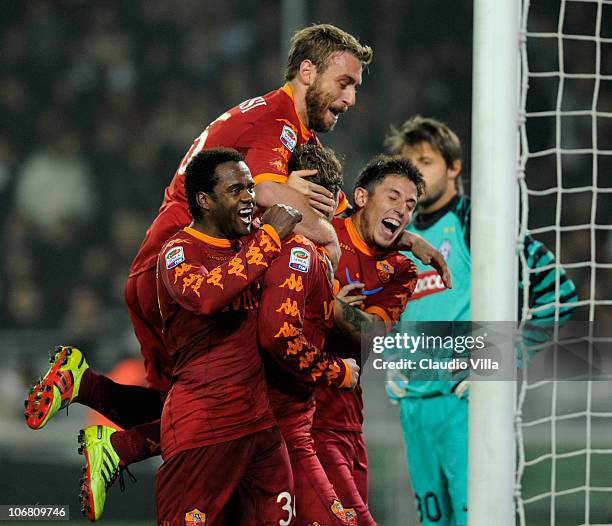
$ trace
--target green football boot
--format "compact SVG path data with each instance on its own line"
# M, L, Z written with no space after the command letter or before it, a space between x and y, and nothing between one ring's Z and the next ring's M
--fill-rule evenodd
M50 360L51 365L44 377L31 387L27 398L24 403L25 407L24 415L28 426L32 429L42 429L47 423L59 410L67 407L78 395L81 382L84 373L89 367L83 355L79 349L68 346L57 346L53 355Z
M124 490L123 470L125 469L133 482L135 479L121 460L112 445L110 438L117 430L108 426L100 425L94 425L80 431L78 439L80 445L77 451L85 457L85 465L81 482L80 498L82 506L82 512L86 518L92 522L98 521L102 514L106 499L107 491L116 479L120 478L121 491Z

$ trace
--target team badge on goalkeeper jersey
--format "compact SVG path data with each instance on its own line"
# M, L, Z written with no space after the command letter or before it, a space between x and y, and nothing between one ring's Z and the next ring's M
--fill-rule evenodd
M206 523L206 514L202 512L199 509L195 508L193 510L185 514L185 526L204 526Z
M377 261L376 266L377 274L379 278L382 283L388 283L391 279L394 273L394 269L392 265L391 265L385 260L381 261Z

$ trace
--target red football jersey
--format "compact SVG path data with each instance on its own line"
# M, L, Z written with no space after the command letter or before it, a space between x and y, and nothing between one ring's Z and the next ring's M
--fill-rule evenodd
M349 383L351 373L342 359L331 356L322 350L325 340L333 326L333 307L334 297L326 257L306 238L296 234L283 244L280 256L274 260L264 278L259 306L258 337L263 353L269 388L269 396L272 409L286 440L296 433L309 433L314 409L314 386L340 387Z
M161 429L162 453L165 459L184 450L232 440L275 425L269 408L266 379L256 339L259 280L274 258L280 254L280 241L274 229L266 225L254 235L241 239L234 251L229 240L214 238L188 227L178 232L166 242L159 256L157 270L158 297L163 324L164 345L175 361L171 387L163 409Z
M414 290L418 277L417 267L412 261L398 252L393 252L377 259L360 236L350 218L334 219L332 223L338 236L342 252L335 278L334 288L336 292L344 286L356 281L364 283L363 293L366 297L362 309L369 313L376 314L385 322L388 332L397 321L405 308L408 298ZM363 419L363 404L361 387L359 383L352 392L344 392L323 388L316 390L316 409L313 427L318 428L352 431L361 431ZM344 357L354 357L361 367L361 345L351 343L338 331L334 329L326 341L325 350L332 354Z
M296 111L291 88L286 84L281 88L261 96L246 101L224 113L209 125L195 141L182 160L170 184L165 191L164 198L158 216L148 230L130 270L130 276L154 267L160 249L168 237L191 222L184 187L184 174L189 161L204 148L225 147L236 149L242 153L256 183L268 180L284 183L287 179L287 164L292 151L298 145L310 142L318 143L316 136L303 125ZM336 213L342 212L348 204L343 195L343 199Z

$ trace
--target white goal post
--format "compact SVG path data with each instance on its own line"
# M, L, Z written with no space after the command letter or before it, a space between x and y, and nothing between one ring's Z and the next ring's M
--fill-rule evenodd
M517 0L474 0L472 125L471 300L471 319L477 321L514 321L517 315L517 265L516 246L518 218L517 180L518 50L519 5ZM469 419L469 526L510 526L514 524L514 505L513 500L515 455L513 425L515 383L510 381L479 381L471 384Z
M612 0L474 0L472 187L472 319L478 321L514 321L520 312L521 332L526 321L546 311L557 323L571 310L570 322L553 324L549 342L549 359L539 371L550 372L550 378L537 377L535 365L544 353L523 354L517 382L473 382L470 395L469 526L612 525L612 354L612 71ZM571 356L586 364L588 374L572 379L559 372L571 342L563 333L573 321L584 324L576 339L582 346ZM527 268L522 242L528 235L545 244L551 256L539 270ZM551 300L534 307L530 284L539 282L541 269L554 271L546 292ZM569 279L576 285L578 300L567 300L561 281ZM523 297L517 306L519 284ZM543 345L524 349L537 351Z

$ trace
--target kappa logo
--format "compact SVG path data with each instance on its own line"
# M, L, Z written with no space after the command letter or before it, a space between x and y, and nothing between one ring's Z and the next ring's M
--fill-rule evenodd
M432 270L419 274L418 281L414 290L410 298L410 302L422 297L447 290L441 278L436 270Z
M287 163L289 159L290 153L285 147L281 146L280 147L274 148L272 150L276 152L281 156L285 163Z
M280 140L285 147L292 153L297 143L298 138L296 133L290 126L284 125L280 136Z
M281 159L277 159L272 161L268 164L277 172L286 172L287 170L287 163Z
M293 291L300 292L303 290L303 284L301 275L296 277L295 273L291 273L291 276L286 279L278 288L284 288L286 287Z
M172 248L166 252L165 258L166 262L166 268L169 270L175 267L181 263L185 260L183 246L177 246Z
M202 512L199 509L195 508L193 510L185 514L185 526L204 526L206 523L206 514Z
M296 300L292 301L291 298L287 298L279 307L276 311L278 313L282 312L289 316L298 316L300 313L300 311Z
M293 337L298 335L300 331L294 326L293 325L286 322L285 321L283 325L275 336L275 338L284 337Z
M377 261L376 266L377 274L379 278L382 283L388 283L391 279L391 278L394 273L394 268L391 264L390 265L386 259L382 261Z
M293 247L291 251L289 266L291 269L296 270L300 272L307 273L310 267L310 256L309 252L302 248L298 247Z

